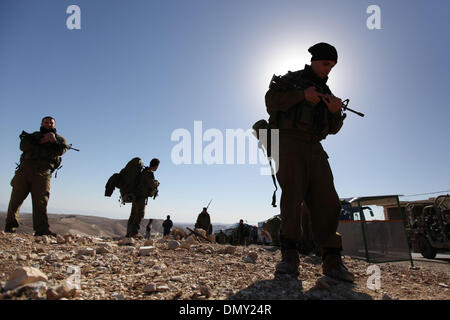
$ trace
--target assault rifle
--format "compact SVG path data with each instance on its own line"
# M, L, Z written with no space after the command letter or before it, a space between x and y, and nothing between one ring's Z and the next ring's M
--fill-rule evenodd
M37 142L38 141L42 138L42 134L39 132L35 133L31 133L31 134L23 130L19 137L22 139L29 136L32 136L32 139ZM78 152L81 150L72 147L72 144L67 145L59 141L58 143L68 150L73 150Z
M270 87L271 88L278 90L284 91L296 89L299 90L303 90L307 88L300 87L296 84L294 82L292 78L288 80L286 77L284 77L273 75L271 82ZM360 117L364 117L365 115L364 114L357 111L348 107L349 99L342 100L342 104L341 108L345 111L349 111L354 113L360 116ZM317 85L313 81L303 80L305 84L316 87L316 90L320 90ZM323 94L325 93L320 92Z

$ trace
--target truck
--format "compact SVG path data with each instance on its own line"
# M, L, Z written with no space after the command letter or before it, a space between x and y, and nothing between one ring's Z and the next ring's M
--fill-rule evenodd
M450 251L450 194L437 196L432 204L408 203L405 210L407 227L406 228L409 238L413 243L413 247L417 248L424 258L431 259L435 258L438 252Z

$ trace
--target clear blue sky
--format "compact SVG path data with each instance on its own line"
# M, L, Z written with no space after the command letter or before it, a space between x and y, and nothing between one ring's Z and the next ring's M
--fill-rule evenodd
M11 191L10 182L20 155L18 136L22 130L31 131L38 130L41 118L46 115L55 116L58 132L82 152L67 151L57 179L53 179L48 211L54 213L77 213L124 219L128 218L131 205L119 206L117 189L112 198L103 197L104 185L111 174L119 171L133 156L139 156L147 163L155 156L162 161L156 176L161 182L160 196L147 207L146 218L163 218L170 213L175 222L192 222L209 200L213 199L210 209L213 223L233 223L242 218L251 223L264 220L280 212L270 205L273 186L269 176L260 176L258 165L174 165L171 160L171 150L177 144L169 139L175 129L184 128L193 133L194 120L203 121L203 129L248 129L257 119L266 118L264 96L272 75L303 68L310 58L307 48L318 42L329 42L337 48L340 60L330 75L329 86L336 96L350 99L352 106L366 114L365 119L349 114L340 133L324 141L340 197L386 194L416 194L450 189L450 140L449 41L450 1L273 1L259 0L237 1L122 1L46 0L41 1L1 0L0 5L0 142L2 153L0 160L0 210L6 211ZM381 30L368 30L366 8L373 3L381 7ZM81 9L81 30L68 30L66 7L76 3ZM30 212L32 202L28 198L21 209Z

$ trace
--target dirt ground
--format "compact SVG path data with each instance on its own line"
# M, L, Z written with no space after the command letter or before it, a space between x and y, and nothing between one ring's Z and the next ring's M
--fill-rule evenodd
M313 256L301 256L299 278L274 276L275 265L281 259L280 251L274 247L265 247L254 245L248 247L224 245L201 242L191 236L189 240L153 239L151 243L132 239L129 244L114 240L75 235L34 237L29 234L12 234L0 232L0 299L35 299L116 300L138 299L167 300L177 299L190 300L231 300L235 299L274 300L387 300L391 299L436 300L448 300L450 281L449 264L415 261L415 268L410 268L409 262L402 262L379 264L374 267L363 261L344 256L344 263L355 275L355 284L341 282L322 276L320 258ZM36 268L43 272L48 280L40 285L31 288L27 285L6 291L5 287L15 269L26 266ZM81 273L79 288L57 298L53 293L69 275L70 266L78 267Z

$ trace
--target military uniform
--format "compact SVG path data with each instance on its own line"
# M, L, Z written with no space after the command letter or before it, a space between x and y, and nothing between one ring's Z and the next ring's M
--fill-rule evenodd
M332 173L328 161L328 156L322 147L320 141L328 135L337 133L342 126L345 115L340 112L336 114L331 113L324 102L313 105L304 98L304 90L313 85L318 92L331 95L331 91L326 84L327 78L319 78L308 64L304 69L296 72L291 72L280 78L273 78L268 92L265 97L267 110L270 115L269 123L272 128L279 128L279 156L277 178L282 190L280 206L281 216L280 238L283 260L298 266L298 251L302 238L301 204L304 200L310 212L312 232L314 241L326 251L336 253L340 252L342 244L341 236L336 232L341 207L339 199L334 186Z
M200 228L206 231L208 235L212 233L212 227L210 219L210 215L206 212L201 212L198 216L197 220L195 224L195 228Z
M132 201L132 206L130 216L128 220L127 227L127 232L126 237L133 237L137 235L139 231L141 222L145 215L146 198L144 197L136 197L136 199Z
M33 217L33 228L37 234L44 234L49 233L49 227L47 213L47 205L50 194L50 183L51 173L58 168L61 162L61 157L65 152L67 147L65 139L61 136L55 133L56 143L47 142L42 144L39 143L44 134L40 132L36 132L29 134L23 132L21 135L20 150L23 151L20 159L20 163L11 182L12 191L7 214L5 226L5 230L10 231L14 228L20 227L18 222L20 207L30 192L32 197Z
M250 242L249 240L250 232L247 226L242 223L241 222L238 226L237 231L237 236L238 244L241 245L246 245Z
M151 196L157 194L157 184L155 184L155 176L153 172L150 168L146 167L143 171L141 175L141 180L137 189L134 194L134 198L131 204L131 211L130 216L128 219L127 228L127 232L126 237L135 237L139 232L141 225L142 219L144 219L145 213L145 207L147 203L148 191L149 187L152 191Z
M163 235L165 236L170 234L171 229L173 225L173 222L168 218L163 222L162 227L163 225Z

